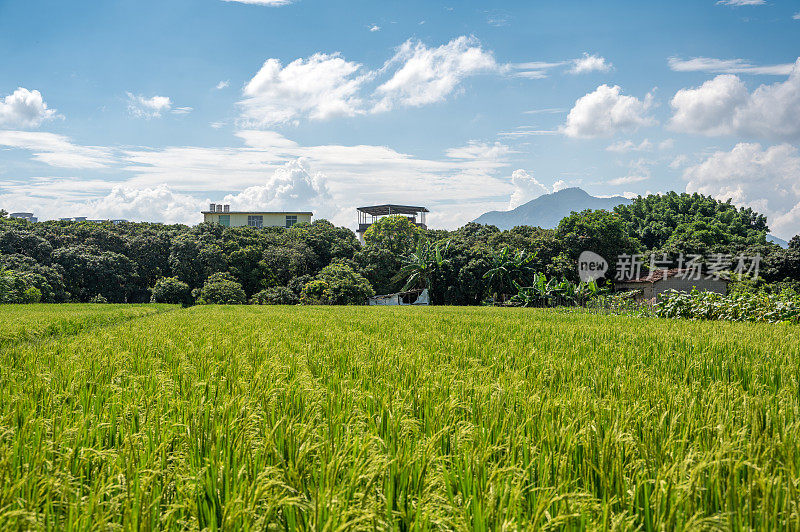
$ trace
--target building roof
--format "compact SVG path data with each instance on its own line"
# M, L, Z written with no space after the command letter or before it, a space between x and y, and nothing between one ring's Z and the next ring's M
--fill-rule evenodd
M427 208L423 207L391 204L386 204L384 205L358 207L357 210L373 216L377 216L393 214L411 214L411 215L423 212L430 212Z
M667 270L659 269L646 273L640 277L635 279L629 279L618 281L618 284L633 283L652 283L673 277L683 274L692 274L689 269L672 268ZM720 278L717 280L726 281L728 279Z
M226 212L218 211L201 211L202 214L214 214L227 215L236 214L243 215L241 214L250 215L306 215L313 216L313 212L307 211L230 211Z

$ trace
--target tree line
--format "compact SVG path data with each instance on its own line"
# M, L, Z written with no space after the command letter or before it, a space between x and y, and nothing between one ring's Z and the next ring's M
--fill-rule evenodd
M500 294L515 293L514 285L532 285L536 275L577 283L576 260L582 251L594 251L609 260L612 279L615 256L640 253L645 263L650 255L675 257L678 253L708 255L713 253L761 255L760 283L767 288L800 284L800 237L793 237L787 250L766 241L767 225L764 215L701 195L672 193L642 197L612 210L574 212L562 220L556 229L522 226L507 230L471 222L453 231L420 229L403 216L383 217L366 232L363 246L352 231L322 219L288 228L229 228L207 223L193 226L146 223L110 223L53 221L32 223L0 216L0 302L133 302L290 304L294 303L361 304L372 294L392 293L405 288L429 287L432 303L474 306Z

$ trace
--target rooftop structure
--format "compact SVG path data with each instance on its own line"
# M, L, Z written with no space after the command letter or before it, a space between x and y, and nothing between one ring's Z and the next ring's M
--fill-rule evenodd
M309 211L230 211L230 205L216 204L212 203L207 211L202 211L204 222L217 223L225 227L237 227L248 226L257 228L270 227L283 227L288 228L298 223L304 222L308 223L312 222L313 213Z
M390 204L361 207L357 208L359 228L357 232L360 240L363 242L363 235L371 225L381 217L392 215L405 215L414 224L423 229L427 229L425 214L431 211L424 207Z
M26 220L30 222L37 222L38 218L33 215L35 214L28 212L16 212L9 214L9 218L18 219L22 219Z

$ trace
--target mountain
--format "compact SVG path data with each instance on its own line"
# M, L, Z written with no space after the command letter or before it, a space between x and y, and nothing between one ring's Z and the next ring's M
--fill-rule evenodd
M773 235L767 234L766 237L767 241L776 244L781 247L785 249L786 248L788 248L788 242Z
M473 221L480 224L494 225L503 230L523 225L538 226L544 228L555 228L561 220L573 211L579 212L588 209L598 210L600 209L611 210L617 205L629 203L632 201L622 196L606 198L595 197L577 187L564 189L550 194L545 194L510 211L489 211Z

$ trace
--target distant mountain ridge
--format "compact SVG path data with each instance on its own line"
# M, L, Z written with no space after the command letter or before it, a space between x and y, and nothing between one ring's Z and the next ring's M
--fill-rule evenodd
M508 211L491 211L483 214L474 220L475 223L497 226L501 231L524 225L535 226L551 229L557 227L560 220L569 215L573 211L579 212L586 209L599 210L611 210L618 205L632 203L630 199L620 196L605 198L596 197L592 196L580 188L571 187L550 194L546 194Z
M567 216L574 211L579 212L586 209L599 210L611 210L618 205L632 203L630 199L620 196L605 198L592 196L580 188L572 187L541 196L509 211L491 211L483 214L474 220L475 223L497 226L500 230L507 230L517 226L536 226L548 229L556 228L561 219ZM767 241L772 242L783 248L788 247L788 242L767 233Z

